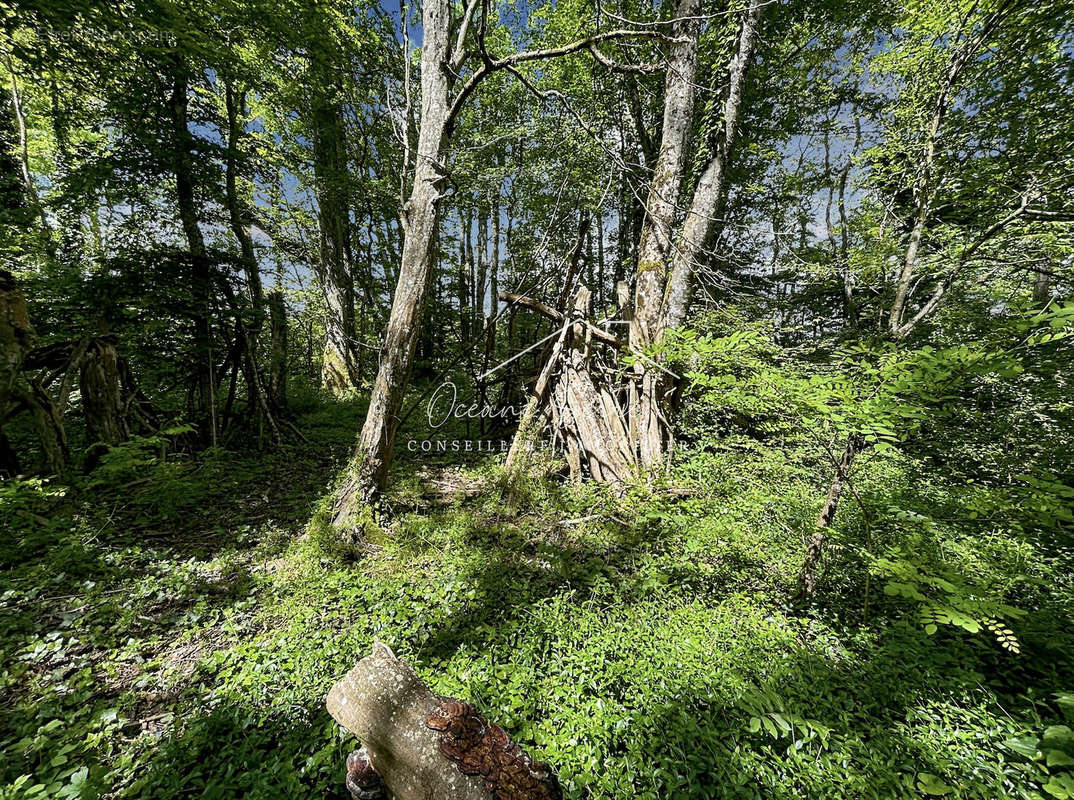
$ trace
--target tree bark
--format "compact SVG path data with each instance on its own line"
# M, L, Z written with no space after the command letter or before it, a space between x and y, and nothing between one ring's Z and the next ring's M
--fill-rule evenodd
M1046 270L1040 269L1037 273L1034 282L1032 297L1034 302L1040 304L1047 302L1051 295L1050 275Z
M347 194L346 132L341 102L332 83L323 77L325 84L314 89L313 112L314 173L316 181L320 227L321 268L319 276L326 307L325 329L326 334L322 366L322 386L338 397L358 386L354 360L354 289L352 267L349 259L350 207Z
M361 739L364 753L394 800L558 800L562 797L557 780L547 765L537 763L517 747L501 729L468 704L435 696L412 669L383 644L374 643L371 655L361 660L328 694L327 707L334 720Z
M376 642L370 656L362 659L328 694L327 705L329 712L338 723L358 737L370 754L372 765L396 800L492 800L492 795L484 787L479 777L463 775L438 749L439 735L425 724L440 702L409 666L395 657L389 648Z
M229 132L226 153L226 167L225 184L230 223L235 237L240 247L240 252L254 314L250 330L253 337L259 333L263 317L264 295L260 271L249 227L249 213L244 213L243 204L239 197L237 184L238 176L239 145L244 131L241 118L245 111L246 91L236 91L231 82L225 82L225 98Z
M79 383L86 422L88 442L113 446L127 440L129 436L115 344L109 338L99 337L93 340L80 361Z
M268 392L272 407L281 411L287 408L288 327L286 310L283 293L275 290L268 295L268 304L270 324L270 359Z
M405 210L407 223L400 270L381 354L380 366L371 394L369 405L352 464L352 475L344 485L336 507L335 524L345 529L359 505L371 499L384 485L390 465L399 411L409 376L432 273L433 245L438 224L438 204L443 170L440 165L449 113L449 76L446 69L450 21L449 0L426 0L423 6L423 36L421 84L422 103L414 182Z
M698 45L700 0L680 0L676 10L676 21L671 34L678 40L671 48L666 72L662 134L660 147L649 188L638 251L634 301L634 315L630 330L630 342L635 347L644 351L658 339L659 317L672 243L674 219L682 182L694 104ZM643 452L649 448L642 443Z
M730 152L737 134L748 70L756 44L762 7L761 2L754 2L747 12L740 29L736 53L729 68L729 85L723 108L723 125L716 139L713 152L700 178L682 226L677 247L674 254L665 295L663 329L677 328L684 323L689 309L695 275L703 249L714 227L716 211L724 195Z
M26 359L36 340L36 334L29 321L24 298L12 274L0 268L0 420L12 401L28 408L34 421L42 451L40 468L55 475L64 472L69 461L66 438L61 416L52 400L39 383L26 379L22 373ZM4 459L6 471L17 469L18 465L8 443Z
M736 51L729 68L729 89L724 103L723 126L715 138L713 151L695 187L689 208L676 237L671 228L682 181L686 143L693 108L698 34L697 8L690 0L683 0L678 16L696 18L680 23L684 40L673 49L665 90L664 131L652 182L639 249L630 341L633 350L643 352L659 342L667 330L684 323L691 299L694 276L704 246L711 233L717 208L723 195L730 148L736 135L746 76L757 38L762 4L754 0L741 24ZM634 366L636 389L631 391L630 428L637 441L639 466L646 471L663 467L672 436L668 426L668 398L672 393L663 374L640 360Z
M470 323L471 293L469 276L470 272L467 247L468 229L465 215L460 211L459 216L459 260L457 292L458 296L460 329L460 344L464 350L468 349L470 338Z
M819 514L814 532L810 538L803 564L798 577L798 593L800 597L807 598L812 597L816 588L818 568L828 541L827 531L835 516L844 487L855 459L864 445L864 439L858 434L852 434L836 466L828 494Z
M191 262L191 283L193 334L195 345L195 417L208 422L210 439L215 445L217 425L214 397L215 388L211 350L212 345L210 315L211 291L211 271L203 236L200 228L195 193L193 158L193 137L188 128L188 80L185 65L177 60L174 66L175 72L170 102L173 130L173 169L179 217L187 241Z

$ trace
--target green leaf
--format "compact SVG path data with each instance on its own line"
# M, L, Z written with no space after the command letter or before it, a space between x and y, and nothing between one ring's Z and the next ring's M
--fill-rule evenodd
M1006 747L1022 755L1032 759L1036 757L1039 749L1040 739L1028 736L1008 739L1003 742Z
M1044 741L1054 741L1065 742L1074 740L1074 731L1069 727L1065 725L1053 725L1046 728L1043 737Z
M1046 763L1048 767L1074 766L1074 759L1066 753L1060 750L1051 749L1046 751Z
M937 776L927 773L919 773L917 777L917 784L919 791L928 795L939 796L951 793L954 789L949 785Z

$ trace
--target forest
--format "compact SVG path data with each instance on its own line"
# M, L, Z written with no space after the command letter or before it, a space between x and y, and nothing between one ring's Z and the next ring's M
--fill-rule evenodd
M0 0L0 798L338 798L424 800L1074 799L1074 0Z

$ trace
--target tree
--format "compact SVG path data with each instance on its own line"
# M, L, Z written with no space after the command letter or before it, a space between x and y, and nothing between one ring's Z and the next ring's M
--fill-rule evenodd
M404 209L404 240L399 276L381 352L380 364L348 479L344 482L335 505L334 524L346 529L362 504L369 501L384 485L390 465L401 403L406 389L432 276L433 248L438 221L438 206L447 172L442 160L451 129L467 101L486 77L503 70L517 74L521 64L559 57L596 47L599 43L624 38L652 38L652 31L623 29L594 34L557 47L519 52L496 59L484 47L490 12L489 5L470 0L456 31L454 46L450 43L451 15L448 0L431 0L422 5L423 39L421 62L421 109L412 188ZM473 52L468 50L468 33L477 15L476 45L481 62L470 74L453 95L454 79Z

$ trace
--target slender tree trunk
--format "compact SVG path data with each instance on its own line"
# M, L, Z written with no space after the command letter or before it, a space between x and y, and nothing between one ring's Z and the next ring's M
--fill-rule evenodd
M492 214L491 242L492 248L489 268L490 286L489 340L492 352L486 351L486 363L494 355L495 347L497 322L499 315L499 296L500 226L500 207L498 202L493 205Z
M427 0L423 5L423 36L421 86L422 103L414 182L406 207L407 224L399 275L381 354L380 366L371 394L368 410L359 439L349 480L344 484L336 506L335 524L344 528L349 526L360 504L372 498L384 485L390 465L399 412L410 374L414 352L432 274L433 248L438 221L441 175L440 163L445 137L449 106L449 78L446 68L450 21L449 0Z
M915 326L904 324L904 318L910 290L912 285L919 252L938 189L936 178L936 160L939 150L941 132L949 109L955 98L955 91L963 70L974 59L988 37L1016 5L1012 0L1001 0L998 6L987 18L976 35L962 42L953 52L947 72L933 104L925 144L913 189L915 207L914 218L900 272L896 282L895 295L888 317L888 328L891 335L898 339L904 338ZM954 36L957 43L963 35L961 28Z
M499 203L493 203L491 210L492 219L490 229L491 243L491 251L488 264L489 292L489 310L485 324L486 333L482 366L482 375L487 372L496 353L497 320L499 311L498 286L499 252ZM482 386L482 403L488 406L489 402L487 383Z
M245 212L237 190L239 148L244 129L241 118L245 111L246 91L236 91L230 82L225 82L225 89L229 136L226 153L226 193L230 222L234 236L240 247L240 252L254 314L251 332L255 337L260 330L263 316L264 295L260 271L249 227L249 214Z
M210 313L211 293L211 267L198 219L193 173L193 139L188 126L188 84L185 64L176 63L170 104L173 127L173 168L179 216L188 245L191 261L191 283L193 334L195 345L195 417L208 421L210 441L215 444L217 429L216 411L214 400L214 383Z
M14 120L17 126L18 140L18 164L25 191L25 196L39 217L41 225L41 240L47 252L54 254L52 239L52 232L45 209L31 175L29 159L27 125L16 75L11 59L7 57L6 65L11 77L10 99ZM7 120L0 120L0 124L6 124ZM4 139L9 131L5 130Z
M260 411L274 436L278 439L279 431L275 415L277 406L271 389L265 388L257 357L257 339L263 326L265 300L260 270L243 206L237 189L239 145L243 132L242 116L245 112L245 91L236 92L231 82L225 81L225 97L228 122L228 144L226 154L226 195L232 231L239 244L252 310L252 320L248 325L239 304L235 304L237 342L242 351L239 357L243 359L249 407Z
M29 409L35 425L42 451L41 468L48 473L57 474L64 472L69 460L66 438L61 415L51 399L38 383L26 379L21 372L24 360L36 341L36 335L29 321L24 298L12 274L0 268L0 413L6 411L10 402L20 403ZM18 463L8 443L3 459L3 469L12 473L18 469ZM0 430L0 439L6 440Z
M338 397L357 386L354 362L354 291L352 265L349 259L350 205L347 194L346 132L341 103L334 86L326 80L325 85L315 87L313 100L314 146L314 171L316 180L320 226L321 269L319 277L326 305L326 334L322 367L322 386Z
M3 240L9 257L16 258L28 249L23 238L33 224L34 214L28 201L26 186L19 176L20 170L15 154L18 145L15 137L16 121L16 111L12 98L5 92L0 92L0 236Z
M536 451L536 444L541 425L543 408L552 384L552 379L569 332L569 325L564 324L554 343L519 419L519 423L505 465L505 475L509 486L527 472Z
M458 291L461 344L464 350L469 348L471 315L471 299L470 264L467 246L468 236L468 226L466 217L460 210L459 217L459 252Z
M598 308L603 308L606 302L607 297L606 292L606 283L604 242L603 213L598 211L596 222L596 241L597 249L596 253L597 265L597 302Z
M819 564L827 544L828 537L827 532L835 516L844 487L855 459L864 445L864 439L858 434L852 434L849 438L846 446L836 466L828 494L819 514L814 532L810 538L804 562L798 577L799 596L807 598L813 595L816 587Z
M687 39L673 50L666 87L663 137L651 189L639 253L630 343L635 350L643 350L660 341L666 330L683 325L689 308L695 273L704 247L713 229L716 212L724 192L729 153L737 131L747 70L751 62L759 28L761 2L754 0L741 25L736 51L730 65L728 93L724 103L723 125L713 152L698 181L673 249L671 243L674 204L682 179L684 154L693 102L697 52L697 25L693 23L679 34ZM672 392L663 374L639 359L635 366L637 389L630 411L630 427L638 438L638 463L643 470L655 470L664 464L670 440L666 411ZM696 16L697 10L685 0L679 16Z
M474 313L476 330L485 316L485 306L487 290L488 270L488 212L483 209L479 212L477 230L477 254L476 263L477 275L475 283Z
M271 404L274 409L283 410L287 407L288 326L284 297L282 291L273 291L268 296L268 303L271 335L270 342L270 362L268 390Z

